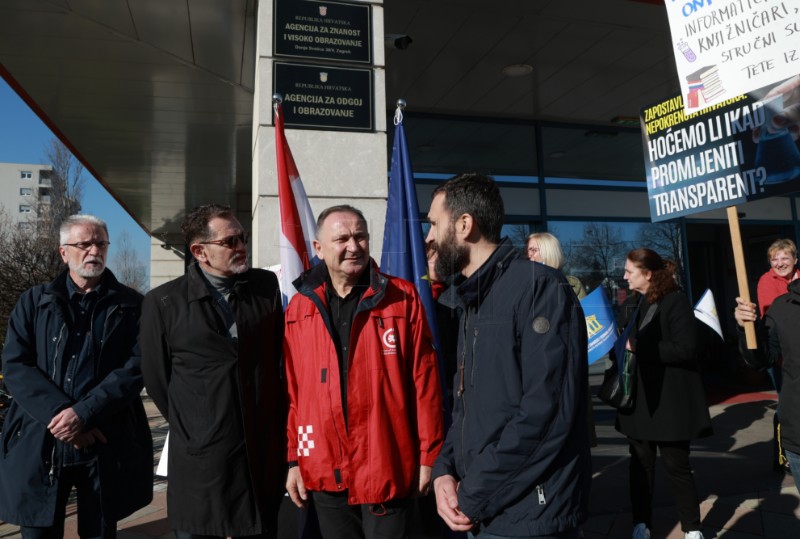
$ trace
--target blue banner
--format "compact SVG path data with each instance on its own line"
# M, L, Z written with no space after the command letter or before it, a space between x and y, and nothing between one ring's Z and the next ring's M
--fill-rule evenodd
M590 364L598 360L607 354L613 346L618 333L615 318L604 287L600 286L581 300L581 305L584 311L588 336L588 360Z
M740 204L755 200L798 191L800 187L800 139L789 129L796 106L792 93L800 83L800 74L777 85L773 84L722 101L712 107L690 114L685 112L683 99L679 94L642 108L640 114L648 195L652 222L658 222Z

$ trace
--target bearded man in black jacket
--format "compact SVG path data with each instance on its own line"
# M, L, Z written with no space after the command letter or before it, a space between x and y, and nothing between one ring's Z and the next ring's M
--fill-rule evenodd
M460 274L438 301L461 314L456 358L458 367L453 386L455 396L452 425L433 471L438 513L452 530L490 537L554 537L569 539L580 537L579 525L586 519L591 476L587 421L587 338L584 314L568 281L560 271L523 258L509 240L500 238L504 210L498 187L490 177L465 173L436 188L428 216L431 227L426 241L436 257L436 275Z

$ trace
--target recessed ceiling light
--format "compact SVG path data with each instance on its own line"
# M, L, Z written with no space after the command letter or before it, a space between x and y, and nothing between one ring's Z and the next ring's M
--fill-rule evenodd
M584 136L594 138L614 138L619 134L615 131L595 129L591 129L584 132Z
M502 70L502 74L509 77L519 77L524 76L529 74L533 71L533 67L528 64L510 64L512 65L505 66Z
M616 116L611 119L610 122L615 124L632 127L640 127L640 121L638 116L629 116L619 115L621 116Z

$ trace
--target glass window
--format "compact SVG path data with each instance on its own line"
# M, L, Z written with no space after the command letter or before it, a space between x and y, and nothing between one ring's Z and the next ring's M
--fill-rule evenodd
M513 223L509 224L503 224L501 236L504 237L508 237L514 246L524 253L527 242L527 237L533 230L531 224L527 223Z
M32 179L32 172L30 171L21 171L20 174L20 178L23 179Z
M672 260L677 264L679 277L684 275L683 251L683 240L679 225L675 223L557 221L549 223L549 232L556 236L560 241L565 258L564 273L575 276L582 281L589 293L598 286L606 287L614 304L619 305L626 299L629 294L626 282L623 278L625 261L628 252L634 248L645 247L652 249L665 258Z
M27 205L20 205L19 208L19 212L22 213L31 213L32 209L31 210L31 206Z
M20 196L32 196L33 194L33 190L32 188L28 188L22 187L24 188L20 188Z
M411 160L415 173L443 173L450 177L454 172L479 171L494 175L519 176L532 176L537 174L535 127L532 123L506 121L437 117L421 117L408 114L403 121ZM392 151L393 135L387 137L390 157Z
M637 130L622 130L618 128L576 127L559 127L544 125L542 129L542 160L545 176L551 178L572 178L611 181L617 180L646 182L646 178L641 133Z

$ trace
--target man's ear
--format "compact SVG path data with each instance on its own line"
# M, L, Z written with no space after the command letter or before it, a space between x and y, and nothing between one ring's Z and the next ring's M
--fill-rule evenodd
M322 262L323 258L321 252L321 243L317 239L313 239L312 241L312 245L314 249L316 257Z
M59 246L59 252L63 262L66 263L68 263L68 259L66 253L66 248L62 246Z
M456 219L455 224L455 231L457 235L463 238L468 238L474 233L476 229L474 220L472 216L468 213L464 213Z
M204 246L199 244L192 244L190 247L190 251L191 253L197 261L207 263L208 260L207 257Z

